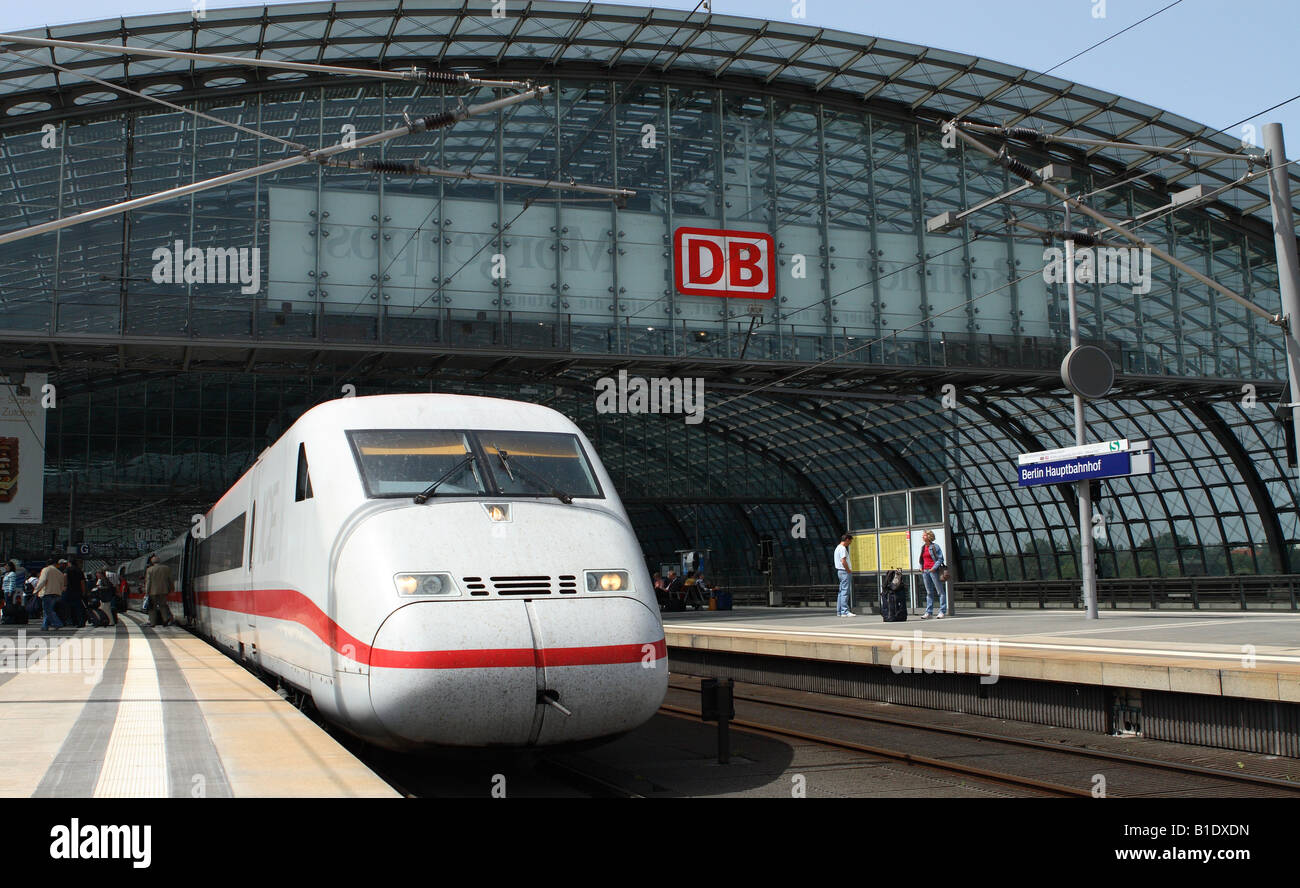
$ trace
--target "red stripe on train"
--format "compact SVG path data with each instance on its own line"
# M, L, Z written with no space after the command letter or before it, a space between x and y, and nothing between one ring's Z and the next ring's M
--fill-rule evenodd
M408 651L373 648L345 631L307 597L292 589L268 589L264 590L212 590L199 593L199 605L227 611L296 622L308 629L335 651L356 662L377 667L431 669L550 667L630 664L643 661L651 654L656 661L667 656L665 638L652 643L538 649L528 648L431 651Z

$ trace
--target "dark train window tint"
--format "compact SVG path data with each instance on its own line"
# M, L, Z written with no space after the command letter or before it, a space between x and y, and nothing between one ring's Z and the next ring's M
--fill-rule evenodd
M198 574L202 576L242 567L244 562L244 541L245 515L241 514L206 539L198 543Z
M300 443L298 453L295 501L302 501L313 498L312 488L304 442Z

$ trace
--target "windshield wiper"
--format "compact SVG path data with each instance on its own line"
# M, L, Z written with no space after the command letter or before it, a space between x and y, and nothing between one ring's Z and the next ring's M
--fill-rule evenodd
M573 503L573 498L559 489L553 484L523 464L516 464L516 468L531 478L543 488L548 490L550 495L559 499L564 503L569 504ZM511 480L515 480L511 468L508 452L498 448L494 448L502 464Z
M477 457L472 453L467 453L457 464L453 466L421 493L414 497L415 504L423 504L431 496L442 483L454 474L464 468L467 464L475 462Z

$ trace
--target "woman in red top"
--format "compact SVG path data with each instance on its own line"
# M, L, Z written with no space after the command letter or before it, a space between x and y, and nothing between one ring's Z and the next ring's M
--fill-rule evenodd
M935 541L936 537L932 530L923 532L923 543L920 559L923 581L926 591L926 610L921 619L930 619L933 615L934 597L939 598L939 609L938 618L943 619L947 616L946 585L939 578L939 573L944 565L944 557L941 549Z

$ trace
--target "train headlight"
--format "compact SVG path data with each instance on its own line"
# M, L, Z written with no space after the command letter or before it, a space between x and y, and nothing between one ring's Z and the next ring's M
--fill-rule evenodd
M494 504L484 503L483 506L489 518L493 522L511 522L511 511L509 503Z
M398 594L404 596L456 596L460 594L449 574L400 574L395 576L395 584Z
M586 571L586 582L587 590L592 592L601 591L611 592L628 590L630 586L630 580L628 571Z

